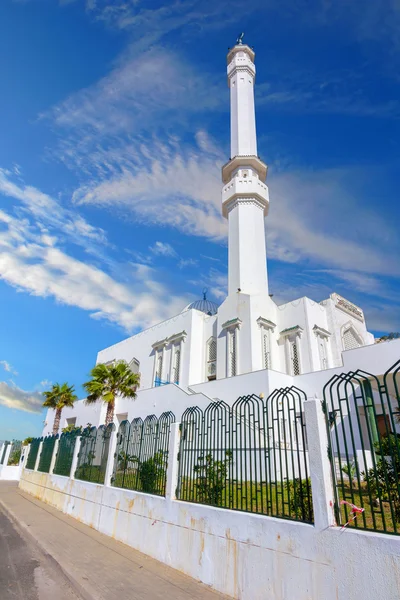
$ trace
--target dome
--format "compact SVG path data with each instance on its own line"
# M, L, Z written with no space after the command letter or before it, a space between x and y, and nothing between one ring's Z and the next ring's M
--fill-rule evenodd
M217 314L218 309L219 305L218 304L207 299L206 294L206 290L203 293L203 298L195 301L188 305L184 310L196 309L206 314L211 316Z

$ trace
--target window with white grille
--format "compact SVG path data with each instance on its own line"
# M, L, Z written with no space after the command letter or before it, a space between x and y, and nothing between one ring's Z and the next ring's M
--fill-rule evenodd
M319 348L319 352L321 369L323 370L328 368L327 352L326 343L326 339L319 336L318 340Z
M297 339L295 339L290 342L291 361L292 373L295 376L300 374L300 365L298 349L297 343Z
M263 356L264 368L266 369L270 369L271 367L270 344L270 336L269 332L264 330L263 333Z
M236 376L237 372L237 329L235 328L229 332L229 376Z
M156 376L160 381L162 377L163 365L163 355L162 353L158 353L157 358Z
M172 379L173 383L178 384L179 384L180 372L180 368L181 350L179 346L176 346L174 351L174 355L173 359L174 361L173 366Z
M216 368L217 348L217 344L216 339L213 337L208 340L207 345L207 363L206 367L207 373L207 378L210 380L216 378Z
M360 347L360 343L353 329L349 328L351 329L346 330L343 336L344 348L346 350L348 350Z

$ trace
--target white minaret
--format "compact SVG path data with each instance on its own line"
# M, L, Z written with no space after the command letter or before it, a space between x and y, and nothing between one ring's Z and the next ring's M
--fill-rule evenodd
M230 88L231 130L231 158L222 170L223 187L222 196L222 213L228 220L228 296L218 310L217 367L217 378L228 377L265 368L267 354L269 368L273 368L276 345L276 306L269 296L268 291L264 221L269 205L268 189L265 182L268 167L257 157L257 146L254 95L255 69L254 62L255 53L249 46L242 43L243 34L227 55L228 84Z
M221 169L224 186L222 193L222 210L229 223L229 274L228 291L229 295L234 294L239 290L247 294L268 292L264 219L267 214L269 202L268 189L264 182L267 174L267 167L257 156L256 124L255 120L254 87L255 78L254 51L240 40L229 52L227 58L228 84L230 88L231 128L231 160Z

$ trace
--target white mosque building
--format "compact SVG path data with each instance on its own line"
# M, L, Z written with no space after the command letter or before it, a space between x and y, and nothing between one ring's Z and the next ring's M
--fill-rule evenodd
M221 399L231 405L240 395L256 393L267 395L277 388L294 385L313 396L321 395L323 386L335 372L360 368L381 374L394 362L393 353L395 341L376 345L372 334L368 332L362 309L335 293L320 303L305 297L278 306L269 294L264 220L268 216L269 196L266 181L267 165L258 157L254 97L255 70L253 49L239 40L227 55L227 73L230 92L231 130L231 159L222 167L222 213L228 221L228 295L220 306L204 298L187 306L177 315L99 352L96 362L107 363L123 359L129 363L133 371L140 373L140 387L135 401L116 400L116 419L120 421L171 410L178 418L189 405L206 406L212 399ZM62 424L97 425L104 423L105 406L86 406L82 400L63 412L64 420ZM47 417L43 435L52 432L53 416L51 411Z

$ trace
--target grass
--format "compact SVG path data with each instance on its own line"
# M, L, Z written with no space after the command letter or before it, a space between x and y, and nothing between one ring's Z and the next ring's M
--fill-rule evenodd
M214 506L230 509L308 522L313 522L311 486L309 486L309 494L302 496L298 486L294 494L293 487L289 489L285 482L281 482L268 484L264 482L258 484L247 482L228 481L226 486L223 490L219 500ZM186 501L204 504L211 504L200 497L195 479L183 478L180 485L179 498ZM302 489L304 490L304 481Z
M371 502L371 497L374 502L375 496L369 494L368 490L367 483L362 483L359 489L356 484L352 486L347 482L343 485L338 486L339 497L340 501L344 500L357 506L364 509L363 513L357 515L356 519L349 522L348 527L363 529L374 530L391 533L399 533L400 526L395 524L395 520L392 515L390 503L381 501L376 507ZM344 505L340 505L341 522L344 524L353 516L350 513L351 507Z
M85 481L91 482L99 484L104 484L105 478L105 473L104 469L102 469L100 465L96 466L92 465L93 466L83 465L77 468L75 475L75 478L80 480Z
M140 477L138 475L138 468L133 468L131 469L126 469L125 474L123 470L118 470L115 475L115 477L112 481L112 485L115 487L137 491L140 491L146 493L143 489ZM164 475L161 479L160 477L154 489L152 492L148 492L156 495L165 496L166 476Z

